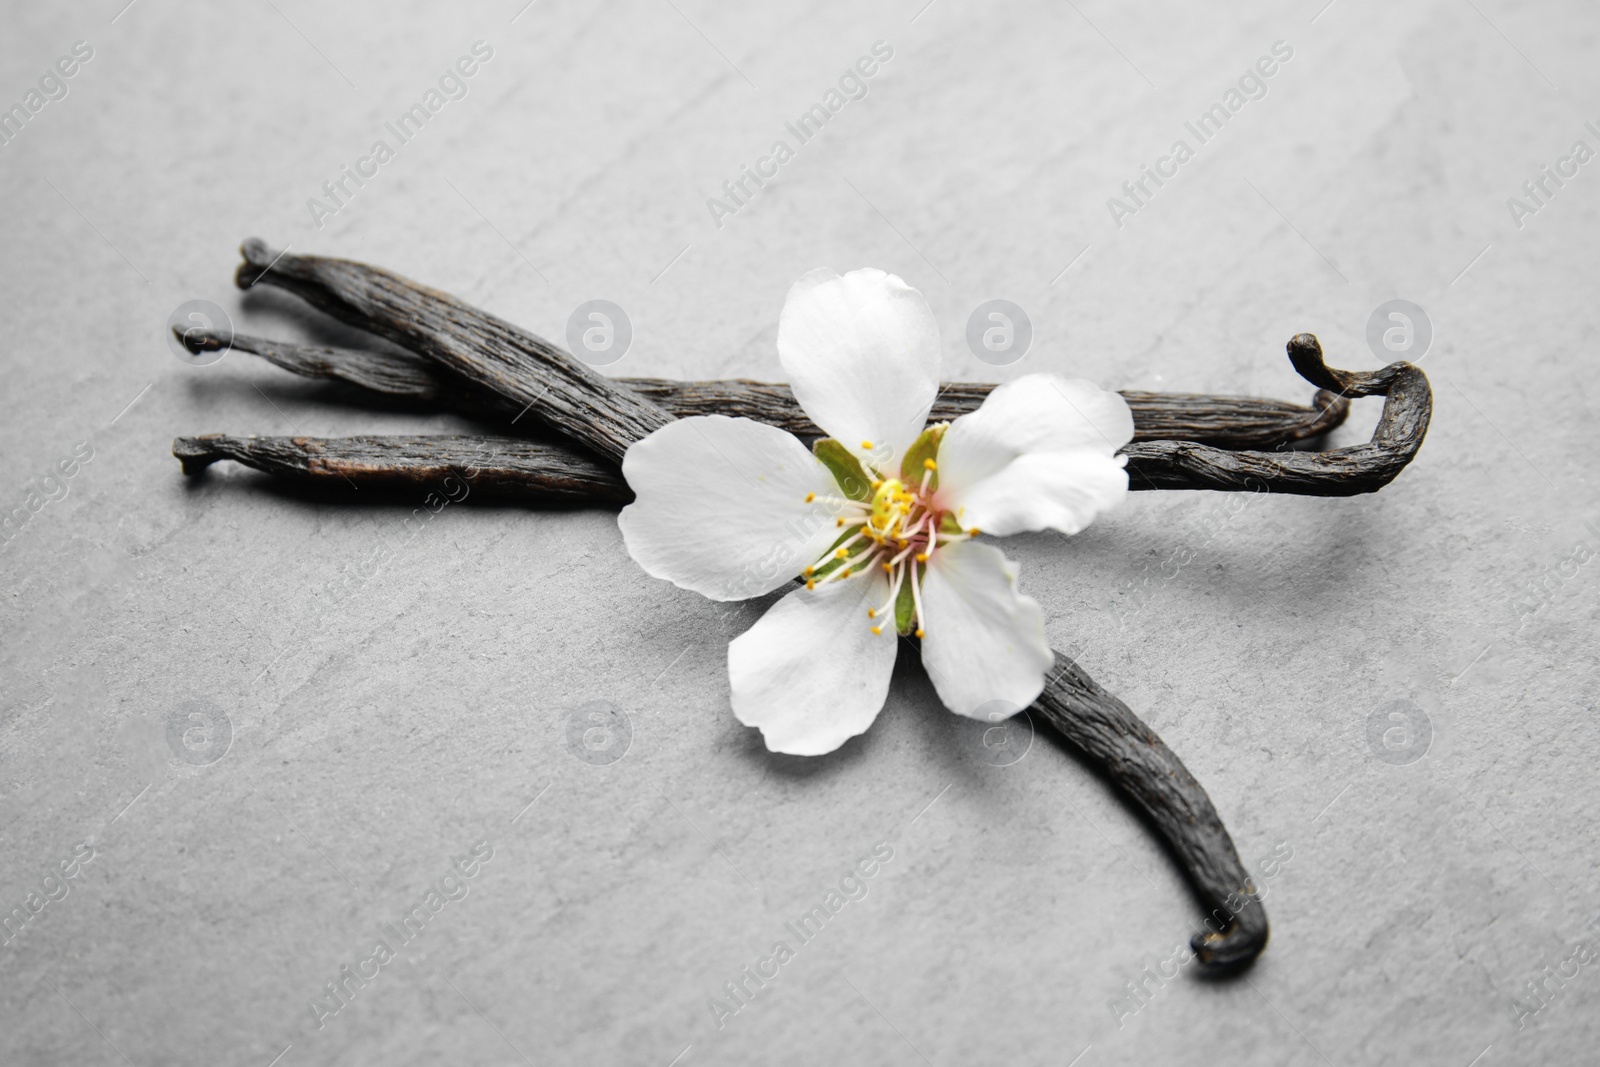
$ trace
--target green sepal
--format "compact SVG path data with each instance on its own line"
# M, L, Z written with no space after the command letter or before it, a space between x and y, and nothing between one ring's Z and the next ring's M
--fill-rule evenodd
M940 527L940 532L944 534L960 535L966 532L966 528L962 527L953 514L947 513L942 516Z
M924 460L936 461L942 437L948 428L949 423L939 423L926 428L907 450L901 466L901 478L909 486L913 488L921 485L925 469ZM937 489L939 476L936 468L927 482L929 492Z
M827 467L844 495L852 501L869 501L873 494L871 482L861 465L859 459L834 438L822 438L813 445L814 456Z
M913 631L915 620L914 602L909 572L902 582L897 597L895 607L895 616L897 632L901 635L908 635ZM911 561L909 566L919 568L918 576L919 582L924 566Z

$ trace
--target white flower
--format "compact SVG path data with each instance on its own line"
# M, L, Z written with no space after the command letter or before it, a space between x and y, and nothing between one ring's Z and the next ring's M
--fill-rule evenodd
M622 472L637 497L618 518L628 551L647 573L716 600L746 600L806 579L728 648L733 710L743 724L759 727L771 751L810 755L830 752L868 728L884 704L901 633L919 637L924 665L944 705L962 716L986 718L997 701L1018 710L1035 700L1053 663L1038 603L1016 591L1017 568L998 550L972 538L1050 529L1075 534L1127 493L1125 458L1114 454L1133 437L1132 415L1122 397L1088 382L1035 373L996 388L978 409L947 424L925 425L939 387L940 348L936 321L921 294L896 276L865 268L840 277L827 270L810 271L791 288L780 318L777 346L796 399L809 417L830 436L810 451L790 433L751 420L718 416L681 418L631 446Z

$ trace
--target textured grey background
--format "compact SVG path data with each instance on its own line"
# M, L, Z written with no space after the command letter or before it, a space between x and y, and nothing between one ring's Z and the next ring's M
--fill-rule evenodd
M85 841L94 859L0 951L0 1061L7 1064L856 1063L1579 1063L1594 1046L1600 975L1583 965L1519 1030L1515 999L1595 936L1596 563L1565 562L1600 543L1591 469L1598 163L1585 167L1519 229L1505 202L1600 120L1594 8L1468 0L1433 3L931 3L714 4L701 0L361 4L6 4L0 103L14 102L78 39L96 54L0 155L3 509L82 441L95 455L0 551L0 911L10 913ZM1208 787L1251 868L1293 852L1266 884L1274 939L1247 982L1204 983L1187 968L1132 1016L1111 1004L1171 954L1199 913L1168 859L1104 784L1042 740L1014 767L990 768L908 663L872 732L822 760L774 758L728 712L724 643L756 618L647 579L626 557L611 515L450 506L411 536L405 507L303 501L231 465L190 486L167 451L176 433L447 431L453 418L360 409L238 353L202 369L175 360L161 337L167 313L191 297L221 302L239 328L280 337L345 337L280 295L232 290L237 242L247 236L386 265L558 339L572 307L599 296L627 308L637 335L617 373L778 378L774 327L787 285L810 267L882 266L921 287L942 323L948 376L985 379L1056 369L1114 386L1310 397L1282 355L1289 335L1316 331L1337 366L1376 367L1363 335L1374 306L1403 296L1431 317L1436 419L1420 459L1380 495L1351 500L1265 499L1197 534L1222 497L1142 493L1080 537L1009 540L1052 638L1147 717ZM895 57L762 194L718 229L704 203L881 38ZM1104 203L1280 39L1295 55L1230 125L1119 230ZM494 58L320 231L304 204L480 38ZM309 1003L479 840L495 850L469 887L319 1030ZM995 296L1025 307L1037 333L1027 358L999 371L975 360L961 339L970 309ZM568 716L595 699L623 708L633 735L623 760L595 767L568 751ZM810 945L784 931L879 841L895 856ZM1372 712L1403 698L1424 710L1434 734L1425 758L1395 766L1367 741ZM166 723L188 701L210 701L232 724L227 754L206 765L177 759ZM798 954L720 1031L706 1001L783 938ZM1379 402L1364 401L1335 443L1362 439ZM1186 547L1195 557L1171 578L1161 564Z

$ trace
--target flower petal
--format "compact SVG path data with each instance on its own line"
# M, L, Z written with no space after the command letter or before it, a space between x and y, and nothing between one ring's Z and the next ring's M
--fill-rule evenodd
M959 523L1000 535L1048 528L1077 533L1100 512L1120 502L1128 487L1123 458L1114 455L1133 435L1132 414L1121 395L1099 388L1094 383L1035 373L996 388L977 410L955 420L943 438L938 456L939 486L937 504L956 513Z
M629 554L647 573L718 601L745 599L776 590L816 560L837 537L835 515L844 515L832 477L798 439L785 431L746 419L723 416L697 416L673 421L630 447L623 458L622 470L637 499L622 510L618 520ZM807 504L806 497L814 492L818 498Z
M1119 504L1128 492L1128 476L1124 466L1127 457L1107 455L1100 451L1083 448L1073 450L1024 454L970 488L956 502L957 521L965 527L1000 536L1052 528L1068 535L1079 533L1099 513Z
M942 701L953 713L988 721L998 701L1009 707L1001 716L1030 705L1042 691L1046 672L1055 661L1044 635L1042 613L1037 603L1016 590L1017 567L997 549L984 543L962 542L938 549L930 559L921 588L924 611L923 664Z
M741 723L761 728L768 750L797 755L817 755L831 752L869 727L885 703L898 642L891 617L880 634L872 634L866 608L881 605L888 599L888 577L877 571L853 579L827 583L814 590L799 589L780 600L752 628L729 644L728 658L733 710Z
M940 344L936 320L921 294L898 277L875 269L855 270L841 277L823 268L806 273L790 290L780 317L777 345L781 362L800 407L826 433L883 470L897 470L898 459L922 431L939 388Z

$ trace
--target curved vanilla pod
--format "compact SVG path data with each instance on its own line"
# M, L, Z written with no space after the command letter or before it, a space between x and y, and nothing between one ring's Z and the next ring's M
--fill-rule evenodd
M1269 935L1268 920L1254 885L1240 861L1231 838L1204 789L1166 744L1121 701L1100 687L1071 659L1057 651L1055 670L1037 702L1030 708L1057 729L1069 746L1083 753L1118 785L1125 796L1149 817L1180 861L1196 894L1210 910L1201 930L1191 938L1191 947L1202 965L1213 971L1228 971L1250 963L1265 948Z
M1316 336L1301 332L1285 346L1295 368L1308 381L1342 397L1386 396L1384 408L1370 442L1327 451L1232 451L1190 442L1170 441L1135 442L1122 450L1127 457L1131 489L1210 489L1271 492L1325 496L1347 496L1377 491L1395 478L1418 453L1431 420L1432 392L1424 372L1409 362L1396 362L1374 372L1349 372L1328 368Z

